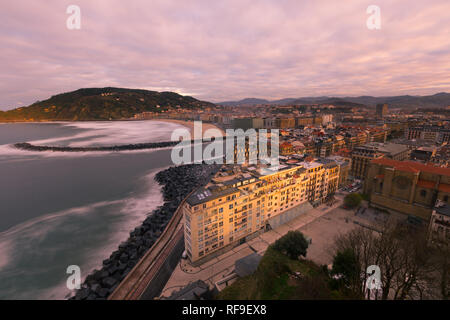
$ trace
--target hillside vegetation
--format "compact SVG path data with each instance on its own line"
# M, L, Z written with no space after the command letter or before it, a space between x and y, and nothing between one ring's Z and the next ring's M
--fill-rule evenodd
M211 103L198 100L189 96L183 96L173 92L160 92L136 89L129 89L108 87L106 88L93 88L81 89L71 92L56 95L46 100L37 102L27 107L23 107L3 112L0 111L0 121L30 121L63 120L71 121L82 120L110 120L127 119L132 117L136 114L146 111L153 112L161 112L170 108L176 108L181 107L187 109L195 109L213 106Z
M271 247L269 247L259 264L257 271L252 275L239 279L219 293L218 299L223 300L304 300L326 299L328 300L339 299L354 299L355 297L348 296L340 290L336 290L331 284L331 279L325 267L321 267L309 260L302 259L296 260L290 258Z
M279 239L273 244L269 246L261 260L254 274L240 278L220 292L217 298L227 300L288 300L292 299L296 300L327 299L359 299L360 297L349 292L344 288L337 286L328 269L327 266L320 266L309 260L305 260L308 244L303 234L297 231L291 231Z

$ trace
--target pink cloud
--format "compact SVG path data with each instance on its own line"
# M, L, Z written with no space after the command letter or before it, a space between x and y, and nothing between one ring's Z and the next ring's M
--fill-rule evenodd
M251 1L247 0L201 1L136 0L125 2L117 0L78 0L82 15L82 30L69 31L66 27L66 7L76 2L55 0L37 1L16 0L1 2L0 7L0 107L9 108L31 103L56 93L92 86L117 86L167 90L191 94L200 99L218 101L248 97L274 98L340 94L361 95L426 94L450 90L450 1L444 0L423 2L400 0L378 0L376 4L381 7L382 29L374 32L366 28L366 1L355 0L338 3L334 1Z

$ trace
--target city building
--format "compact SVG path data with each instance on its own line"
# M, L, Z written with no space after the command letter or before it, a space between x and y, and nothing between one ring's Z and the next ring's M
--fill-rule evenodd
M274 118L265 118L263 119L264 123L264 128L268 129L272 128L276 128L276 119Z
M450 193L450 169L446 168L442 168L411 161L399 161L385 158L377 159L371 161L364 184L364 192L370 196L370 205L385 210L398 212L417 217L429 221L432 211L437 200L440 200L448 204Z
M434 244L440 245L443 244L448 245L450 242L450 206L446 203L441 201L437 201L436 205L432 212L429 227L429 241Z
M411 151L410 159L412 160L428 162L432 160L435 156L437 151L437 147L433 146L431 147L419 147Z
M398 144L388 143L379 143L373 142L361 146L355 147L352 153L351 175L354 177L364 179L366 176L368 167L370 162L375 159L387 158L397 160L405 160L409 159L410 152L407 146Z
M325 114L323 115L322 116L322 125L326 125L333 122L333 115L331 114Z
M250 129L259 129L264 128L264 120L261 118L234 118L233 121L233 127L236 129L241 129L245 130Z
M450 129L439 126L430 126L425 125L425 126L412 127L405 129L405 138L411 140L415 139L419 139L427 141L431 141L440 144L445 143L450 143Z
M344 186L348 184L349 177L351 166L351 158L348 158L337 155L333 155L326 158L327 159L334 161L339 165L339 173L338 188L344 187Z
M388 113L388 105L386 104L377 104L376 107L376 113L377 117L381 118L385 117Z
M301 162L290 159L282 162L277 169L262 165L250 167L244 166L225 166L212 180L209 184L190 195L183 206L186 252L192 263L200 263L212 255L223 252L252 238L265 231L287 222L304 212L312 209L312 205L317 205L328 199L336 190L339 184L339 165L330 160L319 162Z
M295 126L295 118L277 118L276 121L276 127L281 129L290 128L294 128Z
M363 131L357 130L359 131L349 131L345 132L344 138L346 145L347 148L351 150L358 146L362 145L366 143L367 143L367 134Z
M295 126L296 128L314 124L314 117L308 116L303 116L301 117L295 117Z
M280 144L279 148L279 153L282 155L289 155L294 153L293 145L291 143L287 142L284 142Z

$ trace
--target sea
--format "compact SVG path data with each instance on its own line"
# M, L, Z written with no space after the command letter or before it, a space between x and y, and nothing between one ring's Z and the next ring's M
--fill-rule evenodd
M61 146L105 146L147 142L170 141L172 130L185 127L179 124L156 121L118 121L90 122L14 123L0 124L0 299L66 299L74 293L65 286L68 278L67 267L74 265L79 266L82 278L86 277L92 270L100 268L103 261L129 236L129 232L141 223L152 210L163 203L161 188L154 179L156 173L171 166L171 148L115 152L34 152L15 149L12 144L20 142L27 142L38 145Z

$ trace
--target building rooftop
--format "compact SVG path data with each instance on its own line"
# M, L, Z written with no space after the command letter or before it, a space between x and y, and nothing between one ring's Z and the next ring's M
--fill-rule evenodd
M376 151L387 154L397 154L408 150L408 148L406 145L391 143L385 143L371 142L373 143L368 143L361 146L356 147L355 150L368 149Z
M393 167L399 170L411 169L407 171L413 170L416 172L421 171L441 175L450 176L450 168L445 168L422 164L422 163L411 161L400 161L384 158L376 159L372 160L372 163Z
M323 164L318 162L312 161L310 162L300 162L299 164L303 166L306 169L310 169L322 166Z
M199 204L207 202L211 200L235 193L247 193L242 187L255 183L259 186L263 185L268 182L261 177L268 176L285 170L296 169L295 174L300 174L309 169L316 168L322 166L329 168L340 165L343 166L349 164L344 161L339 162L335 159L330 159L320 158L316 161L301 161L292 157L285 157L279 156L279 165L255 164L249 166L241 165L226 165L218 172L206 186L200 188L192 193L185 201L191 206L195 206Z
M186 201L189 205L194 206L208 201L214 199L218 197L225 196L239 191L240 190L234 187L229 187L221 189L217 188L215 191L213 188L204 187L197 190L186 199Z

